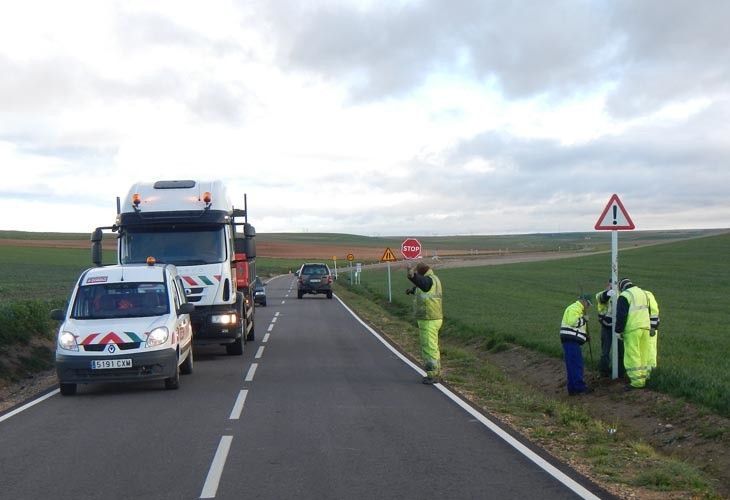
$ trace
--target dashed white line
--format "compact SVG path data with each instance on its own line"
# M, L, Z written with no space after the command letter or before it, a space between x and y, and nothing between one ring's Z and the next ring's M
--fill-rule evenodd
M285 299L284 301L283 299L281 303L282 305L286 303Z
M277 317L273 317L275 318L272 318L272 324L276 322L277 321Z
M230 420L237 420L240 418L245 402L247 396L248 390L241 390L239 393L233 408L229 417Z
M257 367L257 363L252 363L246 375L244 380L245 382L249 382L253 380Z
M274 317L278 317L280 313L280 312L277 311L274 315Z
M259 347L255 355L255 359L259 359L262 357L264 349L264 346L259 346Z
M200 498L215 498L223 470L231 444L233 436L222 436L207 476Z
M269 325L267 331L270 332L273 330L274 325L273 323Z
M266 333L263 338L262 341L262 343L264 343L268 342L270 335L270 333Z

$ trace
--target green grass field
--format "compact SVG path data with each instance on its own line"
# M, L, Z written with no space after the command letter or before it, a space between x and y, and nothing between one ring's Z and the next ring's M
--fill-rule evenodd
M654 292L661 310L661 327L659 335L659 366L649 382L654 388L709 407L730 417L730 378L727 374L727 357L730 353L730 337L727 333L727 294L730 289L730 235L717 236L621 251L619 255L619 275L631 278L636 284ZM443 333L472 342L484 342L491 345L507 340L559 357L562 353L558 333L563 310L581 291L594 293L601 289L610 274L610 253L556 261L437 270L444 287L445 324ZM402 270L397 274L393 273L393 304L387 302L387 278L385 270L366 269L361 276L360 292L378 298L384 307L402 316L410 312L411 298L403 293L409 284ZM599 350L599 328L594 312L589 326L594 333L593 350L596 362ZM588 350L584 347L584 357L588 359Z

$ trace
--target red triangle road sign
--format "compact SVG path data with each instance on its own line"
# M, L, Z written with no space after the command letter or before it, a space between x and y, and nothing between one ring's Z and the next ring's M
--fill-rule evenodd
M634 230L635 226L628 213L619 198L617 194L613 194L609 200L601 215L593 228L599 230Z

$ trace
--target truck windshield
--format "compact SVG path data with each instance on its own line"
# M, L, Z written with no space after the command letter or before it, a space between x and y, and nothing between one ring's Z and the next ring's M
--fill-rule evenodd
M157 316L169 313L169 301L165 285L161 283L146 283L124 282L120 283L97 284L79 287L73 306L71 318L83 320L136 317Z
M224 262L226 258L225 236L223 227L189 228L176 227L171 229L151 228L127 228L121 235L121 264L145 263L148 256L154 257L157 262L174 264L179 266L208 264Z

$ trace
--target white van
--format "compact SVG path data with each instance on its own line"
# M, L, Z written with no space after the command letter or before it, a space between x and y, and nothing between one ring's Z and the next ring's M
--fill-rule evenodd
M185 289L174 265L155 264L151 257L147 264L121 265L91 268L82 273L72 294L67 311L57 309L51 312L51 318L63 321L58 332L56 355L56 367L62 395L74 395L78 383L140 381L162 379L166 389L178 389L180 373L189 374L193 371L192 329L190 317L195 305L186 302Z

